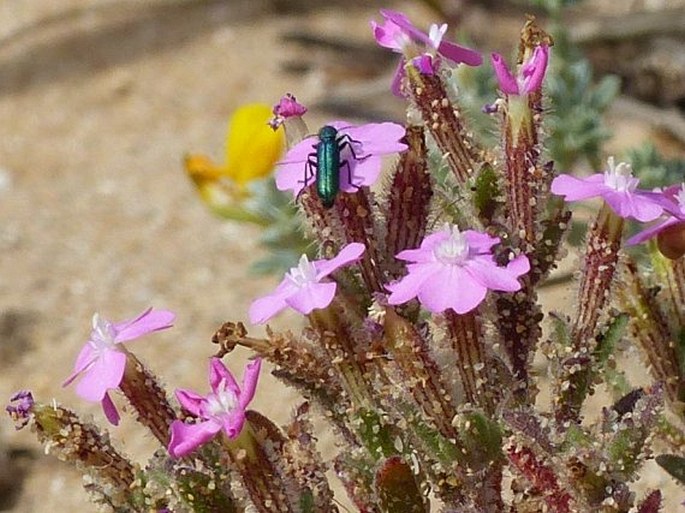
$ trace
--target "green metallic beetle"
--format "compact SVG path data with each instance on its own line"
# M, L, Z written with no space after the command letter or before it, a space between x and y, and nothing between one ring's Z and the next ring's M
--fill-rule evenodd
M341 152L347 147L355 160L362 160L355 153L352 143L362 144L358 141L354 140L347 134L340 135L339 130L332 126L326 124L318 132L319 142L313 146L316 151L309 154L305 167L304 187L306 188L312 178L315 178L317 194L325 208L331 208L340 189L340 172L343 167L347 168L348 180L351 186L356 187L352 182L351 166L348 160L341 160Z

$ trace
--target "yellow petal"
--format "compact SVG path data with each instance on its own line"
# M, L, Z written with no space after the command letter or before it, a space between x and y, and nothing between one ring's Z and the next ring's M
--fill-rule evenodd
M187 154L184 159L184 165L186 172L189 176L196 184L201 182L210 181L215 181L225 175L225 170L215 164L207 157L203 155L199 155Z
M284 146L284 136L281 128L275 131L266 124L272 118L272 110L270 106L263 104L247 104L236 110L229 121L228 133L226 144L226 158L225 169L226 175L230 178L240 187L253 180L267 176L273 169L276 162L280 159Z
M207 157L203 155L194 155L190 154L185 156L184 161L185 171L196 187L199 194L203 201L211 207L227 201L229 194L221 180L225 174L225 170L215 164Z

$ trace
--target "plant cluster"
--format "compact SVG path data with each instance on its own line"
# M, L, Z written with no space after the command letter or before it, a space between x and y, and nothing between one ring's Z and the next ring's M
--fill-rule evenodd
M144 467L121 455L106 433L62 406L37 402L27 390L16 394L8 410L20 427L29 425L51 452L82 469L95 501L116 511L309 513L347 510L333 494L329 479L333 470L357 511L368 513L624 512L657 513L664 501L659 489L639 496L630 487L652 456L677 479L684 480L685 316L685 183L660 190L642 190L629 164L610 159L605 170L584 178L559 173L546 157L545 113L551 108L543 86L555 43L532 19L522 29L516 66L512 69L498 53L491 57L500 95L483 110L499 122L499 145L486 148L472 135L454 84L453 67L482 65L481 53L445 40L447 25L433 25L425 34L401 13L385 10L371 28L377 43L401 56L390 90L408 104L406 124L330 122L311 137L303 119L307 110L289 94L276 106L269 126L236 137L223 168L191 155L187 162L198 185L209 194L224 175L236 185L227 192L236 202L250 202L249 181L275 162L285 129L289 150L276 164L275 187L289 193L313 249L288 271L273 292L252 302L248 315L252 324L263 324L287 308L301 313L305 328L254 337L238 319L224 323L212 339L220 348L210 363L208 395L178 389L173 402L152 371L123 343L174 324L172 312L149 309L133 320L113 323L95 315L91 335L67 380L84 400L101 402L108 421L117 425L120 416L110 392L119 390L142 425L159 441L160 449ZM579 255L576 301L559 312L546 312L539 301L539 290L565 253L565 235L572 219L567 203L592 198L602 200ZM272 363L273 374L305 397L283 427L248 407L256 392L262 360ZM652 377L650 386L633 388L620 370L620 354L632 345L640 349ZM255 353L239 384L221 361L238 345ZM319 416L333 431L338 451L329 459L321 457L312 421ZM649 264L637 266L626 246L649 243ZM587 398L604 386L611 397L599 412L588 409ZM624 242L626 219L652 224ZM237 154L258 156L254 170L232 161ZM548 376L534 372L533 356L544 355ZM381 178L382 157L397 154L390 171ZM265 117L263 107L246 113L248 119ZM551 392L548 406L539 397L540 389Z

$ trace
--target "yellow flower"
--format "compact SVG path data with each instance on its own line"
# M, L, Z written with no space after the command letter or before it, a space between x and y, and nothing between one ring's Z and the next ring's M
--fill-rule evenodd
M281 156L284 146L284 137L281 130L274 131L267 123L273 116L271 107L263 104L247 104L236 111L229 122L226 150L226 158L225 167L227 176L241 187L253 180L265 177L273 170L275 164Z
M184 161L184 166L187 173L195 185L203 201L210 206L216 206L229 201L236 194L230 183L222 183L221 179L225 174L223 168L215 164L207 157L203 155L186 155Z
M229 119L226 143L225 162L221 165L217 165L204 155L186 155L185 160L185 170L197 187L202 199L212 207L220 207L222 203L233 200L239 200L247 194L247 185L252 181L268 176L281 156L285 143L282 129L274 131L267 123L272 118L272 108L264 104L255 103L245 105L237 109Z

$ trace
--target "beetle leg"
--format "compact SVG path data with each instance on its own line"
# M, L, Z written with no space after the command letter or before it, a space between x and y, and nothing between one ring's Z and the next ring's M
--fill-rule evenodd
M297 182L299 183L303 183L305 188L309 185L310 181L315 175L315 171L317 164L316 158L316 153L310 153L305 164L305 168L304 179Z
M337 138L337 142L341 151L346 148L348 148L354 159L358 161L361 161L369 157L371 155L367 155L362 157L358 157L354 150L353 143L361 145L360 141L352 139L348 134L343 134Z
M351 186L357 190L358 190L362 187L353 183L352 176L351 168L350 164L348 160L343 160L340 164L340 168L346 167L347 171L348 182L350 186Z
M305 165L304 179L297 182L299 183L303 183L303 186L298 193L295 200L297 202L302 194L306 189L309 184L309 180L314 177L315 173L314 169L317 165L316 154L311 152L308 156L307 162L306 160Z

